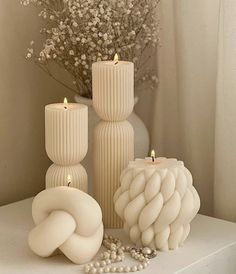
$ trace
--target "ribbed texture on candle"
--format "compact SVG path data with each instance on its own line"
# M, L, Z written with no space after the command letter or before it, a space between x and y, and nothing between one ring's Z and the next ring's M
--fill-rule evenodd
M74 165L79 163L85 156L87 152L88 146L88 110L86 106L82 108L75 109L71 110L62 110L58 111L57 109L53 110L50 105L45 107L45 126L46 148L47 153L50 159L55 163L59 165Z
M93 64L92 68L93 76L93 104L94 108L97 113L103 120L108 121L121 121L126 119L131 113L133 109L134 101L134 68L133 63L128 62L124 65L109 65L104 62L98 62Z
M79 189L87 193L88 189L88 181L87 174L85 169L81 164L70 166L61 166L54 164L52 164L49 168L46 174L46 188L50 188L59 186L68 185L68 175L72 176L71 177L71 182L70 187L74 187Z
M113 196L119 185L120 175L122 171L134 157L134 133L131 124L127 121L123 121L121 122L100 122L97 126L94 133L94 190L95 198L101 206L103 214L103 221L106 228L117 228L122 227L122 222L115 212L113 202Z

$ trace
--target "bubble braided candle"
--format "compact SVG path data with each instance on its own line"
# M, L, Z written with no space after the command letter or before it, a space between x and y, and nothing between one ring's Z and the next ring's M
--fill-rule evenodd
M123 172L120 179L121 183L114 196L115 211L124 222L124 229L128 234L132 242L142 246L147 246L163 250L175 249L182 245L190 231L190 223L197 213L200 206L200 200L197 192L192 184L192 175L182 162L175 159L157 158L154 159L150 158L145 160L138 159L130 163L128 167Z

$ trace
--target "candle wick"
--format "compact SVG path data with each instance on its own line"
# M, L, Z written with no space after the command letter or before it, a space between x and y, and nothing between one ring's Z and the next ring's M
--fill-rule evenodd
M119 64L118 63L118 61L115 61L115 65Z
M65 105L64 108L65 109L67 110L67 107Z
M154 156L151 156L152 160L152 162L155 162L155 160Z
M71 182L68 182L67 186L70 187Z

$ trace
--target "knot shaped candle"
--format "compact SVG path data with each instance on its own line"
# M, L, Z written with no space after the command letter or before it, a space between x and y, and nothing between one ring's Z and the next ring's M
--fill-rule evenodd
M147 246L163 250L175 249L182 245L184 241L187 237L190 231L190 223L200 208L200 199L195 189L192 184L192 178L191 174L181 161L174 159L158 158L154 158L138 159L129 163L128 167L122 172L120 180L122 184L117 190L114 196L115 211L124 222L124 228L130 237L132 242L142 246Z
M31 249L38 255L43 257L47 257L53 254L58 248L72 261L77 264L82 264L91 260L100 248L103 237L103 232L102 213L99 205L91 196L77 189L64 186L52 188L42 191L34 198L32 206L32 214L34 222L36 226L29 234L28 242Z

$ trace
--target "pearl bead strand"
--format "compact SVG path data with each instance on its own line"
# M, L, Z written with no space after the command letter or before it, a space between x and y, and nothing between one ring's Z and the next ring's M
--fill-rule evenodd
M148 247L140 248L133 247L127 246L122 246L122 242L117 238L112 237L114 236L109 236L105 234L102 244L108 249L100 255L101 259L102 260L91 263L84 265L84 272L88 274L116 273L121 273L125 272L126 273L139 271L145 269L150 263L150 259L155 257L157 255L157 251ZM129 253L133 259L139 262L132 266L110 266L112 264L124 261L125 257L125 253Z

